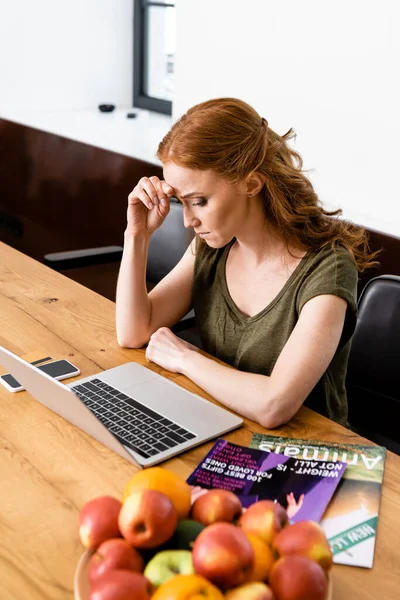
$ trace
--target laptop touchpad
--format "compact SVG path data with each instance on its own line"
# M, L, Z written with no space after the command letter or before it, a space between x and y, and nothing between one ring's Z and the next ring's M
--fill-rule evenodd
M200 421L205 417L209 416L209 409L210 403L194 395L180 386L171 384L161 377L156 381L147 382L142 385L127 391L135 399L165 416L185 426L189 422L193 428L197 417Z
M116 388L126 391L130 388L155 379L160 379L160 376L156 373L136 363L131 362L108 370L98 375L99 379Z

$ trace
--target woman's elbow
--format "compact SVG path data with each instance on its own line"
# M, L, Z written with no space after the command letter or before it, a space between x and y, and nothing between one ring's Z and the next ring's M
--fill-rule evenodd
M289 419L283 417L283 416L276 414L268 413L263 415L258 419L258 423L265 429L274 429L287 423Z
M259 416L257 420L262 427L266 429L274 429L281 426L285 425L291 419L293 415L293 411L287 410L287 407L282 406L283 402L276 400L278 401L272 401Z
M148 340L142 340L138 338L131 338L123 335L117 334L117 341L119 345L123 348L133 349L137 349L141 348L147 344Z

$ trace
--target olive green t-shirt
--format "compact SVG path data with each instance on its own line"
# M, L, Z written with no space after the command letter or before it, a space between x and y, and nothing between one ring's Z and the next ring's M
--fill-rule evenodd
M270 375L277 359L296 325L303 306L313 297L323 294L331 294L343 298L348 304L343 331L338 348L329 366L306 400L305 405L342 424L347 425L347 403L345 380L351 338L356 322L357 269L349 252L343 247L336 248L326 247L315 253L309 252L302 259L280 292L262 311L251 317L247 317L240 312L231 297L226 283L225 270L227 258L235 239L221 249L213 249L202 243L197 246L195 262L193 290L193 301L196 318L204 350L241 371Z

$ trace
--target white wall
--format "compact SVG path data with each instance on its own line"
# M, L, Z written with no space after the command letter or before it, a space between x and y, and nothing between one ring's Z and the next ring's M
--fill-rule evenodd
M400 6L397 0L338 0L329 3L318 0L178 0L176 76L174 117L178 117L190 106L200 101L219 96L237 96L252 104L279 134L292 127L297 131L296 149L303 155L306 168L314 169L310 176L325 206L344 208L344 215L367 226L400 235L399 183L400 161L399 139L400 129L400 99L399 84L400 62Z
M280 134L293 126L298 135L295 146L303 156L306 168L313 169L310 176L326 207L343 207L345 216L369 227L400 235L399 187L397 174L400 163L399 139L400 129L400 3L396 0L337 0L333 3L319 0L177 0L177 45L174 117L178 117L190 106L202 100L218 96L238 96L251 103ZM0 0L0 106L3 116L13 115L16 108L45 111L96 108L101 101L113 103L122 108L132 104L132 46L133 0ZM156 148L148 149L153 157Z
M39 109L69 109L97 107L98 103L114 103L120 106L131 106L133 101L132 82L132 63L133 0L0 0L0 106Z

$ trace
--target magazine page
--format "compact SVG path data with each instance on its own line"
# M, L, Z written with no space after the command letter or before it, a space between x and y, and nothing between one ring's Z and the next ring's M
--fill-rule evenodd
M292 523L303 520L314 520L319 522L346 469L346 464L338 461L326 461L322 462L300 460L283 455L250 448L234 444L219 438L210 451L187 480L193 488L193 499L206 490L216 488L230 490L240 497L243 507L246 508L258 500L269 499L278 502L287 510L289 518Z
M386 449L380 446L347 444L280 437L262 434L254 434L251 443L251 447L297 459L322 462L329 461L339 461L347 463L347 468L329 505L323 516L321 523L331 545L335 563L372 568L373 563Z

